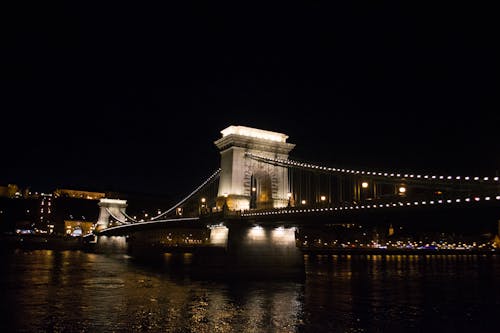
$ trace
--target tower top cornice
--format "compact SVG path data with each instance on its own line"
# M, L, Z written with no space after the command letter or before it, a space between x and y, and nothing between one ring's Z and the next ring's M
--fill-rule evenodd
M214 142L215 144L221 151L231 147L240 147L248 149L257 150L264 152L270 152L282 154L288 154L295 146L295 144L285 142L289 135L281 133L242 126L230 126L221 131L222 136L223 137Z
M288 135L281 133L265 130L243 126L237 126L231 125L220 132L223 137L234 134L242 136L266 140L280 142L286 142Z

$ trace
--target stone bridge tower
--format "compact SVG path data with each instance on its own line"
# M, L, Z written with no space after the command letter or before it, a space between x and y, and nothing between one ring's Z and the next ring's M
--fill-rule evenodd
M247 157L246 153L272 158L287 159L290 151L294 148L295 144L287 143L287 135L280 133L242 126L230 126L221 131L222 137L213 143L220 149L221 159L221 171L218 190L217 207L222 208L225 202L229 210L237 211L251 209L279 208L287 206L289 199L288 195L289 191L288 168L276 166Z
M100 208L99 216L96 225L95 230L100 231L107 228L109 224L109 220L112 215L121 221L126 220L125 212L127 205L127 200L114 199L102 198L98 204Z

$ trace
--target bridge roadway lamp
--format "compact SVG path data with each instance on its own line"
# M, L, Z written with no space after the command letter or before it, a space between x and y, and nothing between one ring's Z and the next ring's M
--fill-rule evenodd
M404 186L400 186L398 189L399 194L403 195L404 194L406 193L406 187Z
M200 200L201 204L200 205L199 213L201 214L205 213L206 205L206 198L204 197L203 196Z
M361 185L362 187L363 188L368 188L369 185L368 182L364 181L364 183L363 181Z

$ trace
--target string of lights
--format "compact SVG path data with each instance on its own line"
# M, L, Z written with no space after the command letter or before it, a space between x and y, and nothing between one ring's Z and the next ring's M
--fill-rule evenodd
M253 212L241 212L241 217L247 217L273 215L310 213L343 211L354 210L363 210L372 209L389 208L410 207L423 206L444 205L456 203L475 203L487 201L494 201L492 200L500 201L500 194L494 197L490 196L481 197L477 196L473 197L458 198L452 199L444 199L421 201L409 201L403 202L403 201L375 204L356 204L337 206L317 208L290 207L279 209L275 209L267 211Z
M484 176L486 177L472 176L459 176L429 175L417 173L386 172L339 168L333 167L322 166L304 162L300 162L288 159L271 158L254 154L247 151L246 155L251 158L264 162L286 166L321 171L331 173L341 174L362 175L378 177L383 177L396 180L436 180L450 182L462 182L464 181L473 183L476 182L488 182L494 184L500 184L500 179L498 176L492 177Z

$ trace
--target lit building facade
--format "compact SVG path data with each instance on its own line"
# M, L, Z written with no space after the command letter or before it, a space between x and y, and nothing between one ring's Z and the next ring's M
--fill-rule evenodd
M63 189L56 189L53 193L55 198L63 197L74 198L90 200L98 200L105 197L105 193L101 192L83 191L79 190Z
M34 229L35 233L46 233L50 234L54 233L55 224L53 217L53 198L52 194L41 194L39 198L40 202L39 213L38 218L34 224Z

